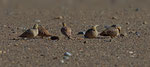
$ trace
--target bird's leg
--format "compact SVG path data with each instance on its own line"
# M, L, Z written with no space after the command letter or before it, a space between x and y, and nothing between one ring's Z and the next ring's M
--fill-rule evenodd
M110 42L112 42L113 41L115 36L111 36Z

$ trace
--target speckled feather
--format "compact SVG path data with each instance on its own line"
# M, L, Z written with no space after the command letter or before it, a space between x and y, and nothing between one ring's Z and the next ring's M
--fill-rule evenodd
M47 31L49 30L46 30L43 26L39 26L38 29L39 29L39 33L38 36L44 37L48 37L52 35Z
M101 33L99 34L102 36L107 36L114 37L119 35L120 33L118 29L114 27L109 27L111 28L108 28Z
M96 26L92 27L92 28L87 30L84 36L86 38L94 38L98 37L98 32L96 28L98 26Z

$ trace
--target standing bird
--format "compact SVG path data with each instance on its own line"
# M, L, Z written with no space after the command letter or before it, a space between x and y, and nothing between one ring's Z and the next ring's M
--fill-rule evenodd
M42 26L40 25L38 28L39 32L38 36L41 36L43 38L44 37L48 37L53 36L47 31L49 30L47 30Z
M96 26L92 26L92 28L87 30L84 36L86 38L94 38L98 37L98 32L96 28L96 27L100 25L94 25Z
M67 27L65 23L62 23L63 27L61 29L62 34L64 35L70 39L72 39L71 35L71 31L72 32L70 27Z
M116 25L112 25L111 27L106 28L106 30L105 30L101 33L99 34L102 36L111 36L109 37L113 38L117 36L120 35L121 27Z
M39 32L38 31L38 24L35 24L32 29L29 29L27 30L22 34L18 37L27 38L33 38L37 36Z

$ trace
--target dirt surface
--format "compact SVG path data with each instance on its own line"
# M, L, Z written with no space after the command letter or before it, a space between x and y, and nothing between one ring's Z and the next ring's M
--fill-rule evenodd
M145 0L139 1L141 0L83 0L0 0L0 67L150 67L150 28L150 11L148 5L150 3ZM100 33L105 29L104 26L109 26L113 24L119 24L122 28L122 33L127 33L127 35L123 37L119 36L115 38L110 42L110 38L106 37L98 36L101 38L97 39L71 40L66 39L61 33L60 30L62 26L61 22L65 22L68 26L72 28L73 32L73 37L84 37L81 35L77 35L78 32L85 31L90 28L94 25L101 25L97 29ZM50 33L54 34L60 37L60 40L56 41L46 38L42 39L38 38L35 39L23 40L17 36L22 34L24 30L32 27L32 26L37 23L46 27ZM63 58L65 52L70 52L72 55L68 60ZM53 19L59 16L62 16L62 19ZM64 63L61 61L64 60Z

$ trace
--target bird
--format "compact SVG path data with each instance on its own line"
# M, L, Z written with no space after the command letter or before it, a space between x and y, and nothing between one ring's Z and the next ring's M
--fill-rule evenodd
M100 25L94 25L96 26L92 26L92 28L87 30L85 33L84 37L87 38L97 38L98 36L98 32L96 28L96 27Z
M41 25L39 25L38 29L39 33L38 36L41 36L42 38L45 37L49 37L53 35L49 33L48 30L47 30Z
M18 37L27 38L33 38L37 36L39 32L38 31L38 26L40 25L36 24L33 26L33 28L27 30Z
M109 37L113 38L117 36L120 35L121 27L117 25L113 25L107 28L102 32L99 34L102 36L111 36Z
M71 34L72 36L72 32L71 28L66 26L66 23L63 22L62 24L63 26L61 29L61 33L69 39L72 39Z

